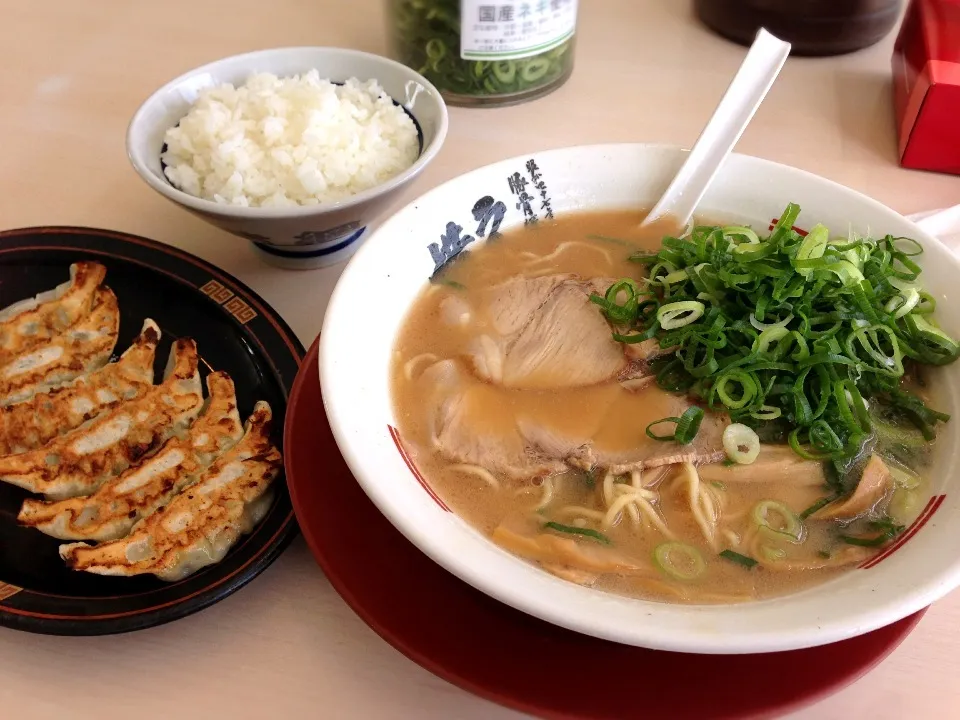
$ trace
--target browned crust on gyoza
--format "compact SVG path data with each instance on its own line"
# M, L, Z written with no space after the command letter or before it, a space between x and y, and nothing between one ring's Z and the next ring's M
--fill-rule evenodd
M0 368L0 404L7 404L24 393L24 400L97 369L106 364L116 344L119 330L120 313L117 299L113 291L104 286L96 290L96 304L91 312L63 333L36 347L10 358ZM58 358L42 366L26 372L14 372L14 368L26 356L49 349L58 348L63 352ZM94 338L86 337L86 333L92 333Z
M56 439L44 447L25 453L0 458L0 480L55 499L87 494L96 490L102 481L123 471L173 434L177 418L186 417L191 423L203 404L202 389L199 382L197 349L194 340L180 338L174 344L173 351L176 363L170 375L143 397L121 405L99 418ZM74 444L113 423L122 423L127 429L122 439L94 452L79 452ZM178 383L196 384L196 389L178 393L173 390ZM57 464L51 464L47 459L56 456ZM168 401L171 394L177 404L171 405Z
M168 574L176 571L184 553L212 538L229 537L234 543L243 530L242 525L243 515L248 505L263 496L282 469L282 456L270 440L271 410L265 402L258 402L247 424L247 432L239 443L213 463L203 474L200 481L184 490L167 505L139 523L127 538L94 546L78 543L62 545L60 549L61 556L70 568L106 575ZM148 542L151 549L149 557L139 561L129 561L127 551L131 546ZM239 465L241 472L235 479L218 483L221 474ZM195 520L183 528L169 529L167 523L174 523L185 514Z
M159 329L153 321L147 320L141 333L116 363L111 363L86 376L82 376L69 384L35 396L29 400L0 409L0 455L26 452L40 447L57 437L110 410L123 402L142 397L153 385L153 368L155 353L160 337ZM102 390L111 393L113 399L103 399Z
M207 376L208 400L203 412L183 436L171 438L156 452L118 476L107 481L92 495L52 502L30 499L25 500L17 520L22 524L33 527L60 539L106 541L124 537L138 520L151 514L189 484L196 481L205 469L242 439L244 427L237 412L234 382L226 372L215 372ZM176 463L169 461L180 457Z
M79 262L71 265L72 283L61 297L46 301L31 309L26 309L0 322L0 365L18 355L40 346L79 321L90 312L95 302L96 290L106 278L106 267L96 262ZM34 331L26 335L17 331L26 324L35 325Z

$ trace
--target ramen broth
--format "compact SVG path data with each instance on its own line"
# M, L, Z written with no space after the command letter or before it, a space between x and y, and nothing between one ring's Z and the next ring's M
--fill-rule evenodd
M452 510L505 549L565 579L620 594L654 600L709 603L746 601L785 594L826 580L876 554L881 549L844 543L837 535L858 532L880 513L905 524L914 518L926 489L915 482L889 484L865 516L837 519L796 518L826 495L822 464L798 458L787 446L765 446L754 466L727 466L717 449L726 418L708 412L696 441L689 447L650 439L645 430L653 421L681 414L691 400L663 390L641 372L645 362L634 360L602 380L565 384L571 365L569 346L557 349L558 366L536 356L477 360L490 345L523 344L523 312L526 296L510 296L517 288L561 283L554 292L584 293L570 308L600 315L582 284L597 279L594 290L602 294L616 277L642 278L643 268L627 259L634 250L659 250L664 228L641 229L638 211L569 214L554 222L517 229L464 253L429 284L413 305L395 342L391 381L395 412L402 440L424 478ZM555 327L545 338L577 346L575 362L617 362L612 350L592 353L581 328L558 340ZM552 312L540 296L528 302L532 314ZM591 456L577 455L582 439L589 439Z

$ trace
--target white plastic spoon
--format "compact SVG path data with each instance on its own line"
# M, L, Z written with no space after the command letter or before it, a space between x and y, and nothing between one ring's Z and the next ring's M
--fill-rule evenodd
M956 205L946 208L907 216L924 230L934 236L953 235L960 231L960 205Z
M642 223L643 226L669 218L683 228L687 225L708 186L739 139L774 82L789 54L791 45L777 38L765 30L761 29L734 78L681 168L663 195Z

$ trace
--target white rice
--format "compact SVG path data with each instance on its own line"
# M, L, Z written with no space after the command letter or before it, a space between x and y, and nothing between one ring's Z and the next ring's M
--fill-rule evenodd
M375 79L364 82L352 78L342 85L333 84L313 70L301 76L282 78L266 73L251 75L246 84L236 88L228 84L203 90L185 117L165 134L166 150L162 156L167 178L180 189L192 195L235 206L273 206L314 205L345 198L382 183L413 165L419 153L417 128L409 116L388 97Z

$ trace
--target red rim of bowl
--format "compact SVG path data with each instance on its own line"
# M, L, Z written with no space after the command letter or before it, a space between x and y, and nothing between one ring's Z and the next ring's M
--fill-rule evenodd
M642 669L644 664L656 668L679 663L688 669L687 680L709 667L716 686L719 675L735 673L755 664L760 674L741 676L736 691L718 703L717 694L706 688L686 694L688 702L701 703L701 708L670 709L670 718L703 716L704 711L718 718L771 718L814 704L858 680L894 651L921 619L926 609L884 628L831 645L760 655L696 655L653 650L623 645L575 633L530 616L486 596L442 569L413 546L381 515L350 474L333 439L323 409L317 365L318 338L307 353L290 396L284 431L286 473L294 508L309 548L334 588L357 615L385 641L425 669L467 691L507 707L546 718L609 718L625 716L609 710L568 710L538 700L535 692L518 692L504 686L504 679L484 668L466 672L452 666L437 644L449 640L449 633L438 633L434 623L413 624L388 613L399 606L394 602L383 605L383 600L344 575L365 565L355 557L339 557L326 523L316 524L317 511L342 519L348 515L369 514L367 521L392 536L390 544L377 548L383 562L393 555L408 555L402 570L414 581L418 574L430 576L429 592L417 594L415 603L422 617L437 621L448 608L440 596L467 598L475 617L461 616L459 626L446 628L456 634L479 618L486 627L503 625L503 630L531 632L527 640L541 640L555 652L560 643L573 655L595 654L631 660L631 672ZM333 509L328 503L306 504L305 497L321 493L319 479L329 480L340 475L351 485L342 488L356 494L354 505ZM636 702L643 698L643 687L632 686L626 691L640 716L651 718L651 706ZM567 666L586 692L599 692L581 677L585 665L561 658L560 667ZM300 457L322 456L326 464L321 475L310 466L302 476L297 471ZM486 633L479 638L493 649L510 647L509 636ZM552 675L552 691L567 693L563 676ZM481 643L462 646L470 656L480 649ZM778 663L793 674L777 676ZM802 681L787 685L783 677L798 678ZM382 562L372 576L383 577ZM300 434L309 435L309 442L297 441ZM758 691L765 687L769 690L765 700ZM809 680L810 673L823 676ZM778 677L774 684L763 680Z

